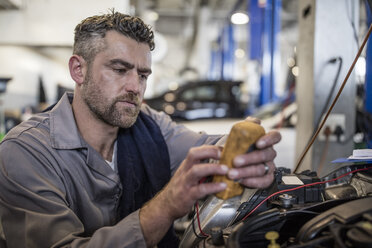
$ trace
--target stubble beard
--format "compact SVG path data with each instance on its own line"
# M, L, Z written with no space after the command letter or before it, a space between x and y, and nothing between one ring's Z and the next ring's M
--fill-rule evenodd
M82 97L84 101L87 105L92 113L100 120L112 126L123 128L128 128L132 126L135 122L137 118L140 111L141 103L137 94L129 92L121 96L110 99L106 98L103 94L97 83L93 79L88 71L88 75L84 82L85 88L82 92ZM117 103L122 101L126 101L135 103L134 107L123 106L119 106Z

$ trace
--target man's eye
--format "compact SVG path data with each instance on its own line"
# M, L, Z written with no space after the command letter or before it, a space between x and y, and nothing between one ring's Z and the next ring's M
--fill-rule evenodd
M116 72L121 74L126 72L128 70L120 68L115 69L117 68L112 69Z
M142 80L147 80L148 76L146 75L139 75Z

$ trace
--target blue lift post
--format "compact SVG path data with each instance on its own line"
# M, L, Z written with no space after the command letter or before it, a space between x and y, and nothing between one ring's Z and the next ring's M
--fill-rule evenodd
M258 0L251 0L249 5L247 7L247 12L250 13L250 41L248 50L250 51L249 56L250 54L250 60L256 60L260 62L261 65L262 61L262 39L263 27L264 9L258 5Z
M372 71L367 68L372 68L372 41L371 37L370 37L367 43L366 56L366 65L365 86L365 101L364 103L365 113L369 118L366 117L368 121L372 119ZM368 127L367 142L367 146L368 148L372 148L372 127L371 127L369 122L367 122ZM372 15L371 10L372 6L369 6L369 5L366 0L367 23L368 28L371 24L372 22Z
M255 61L257 65L262 66L263 48L263 44L262 40L264 29L264 14L265 8L259 5L257 0L251 0L247 7L247 13L250 13L250 20L247 26L250 38L250 42L247 42L247 51L249 51L249 60ZM247 107L245 115L250 115L256 112L257 108L261 104L261 100L260 95L252 94L250 92L250 101ZM258 84L257 87L261 87Z
M234 65L234 53L235 49L234 30L233 25L229 24L226 24L223 29L217 41L218 45L218 49L211 49L211 62L209 71L208 78L212 80L229 80L233 79Z
M280 54L278 44L278 35L280 31L280 22L281 0L266 0L265 5L261 7L259 0L251 0L249 5L251 15L250 38L251 36L250 51L250 59L257 60L260 62L262 71L260 83L261 91L260 89L259 106L273 101L277 98L275 92L277 73L277 68L274 62L280 59Z
M235 56L234 58L235 46L234 33L234 29L233 25L229 23L224 27L222 35L222 39L220 39L224 42L221 44L222 50L222 63L221 78L225 80L231 80L233 79Z

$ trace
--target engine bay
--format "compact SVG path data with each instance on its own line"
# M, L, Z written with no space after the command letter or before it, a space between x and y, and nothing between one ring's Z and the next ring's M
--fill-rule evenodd
M224 201L212 195L197 203L193 212L181 219L175 224L175 228L181 235L180 247L288 247L292 248L315 247L348 247L372 247L372 164L366 163L356 163L343 166L324 177L319 178L315 172L306 171L296 174L291 174L289 169L283 168L277 168L273 184L268 189L245 189L242 195Z

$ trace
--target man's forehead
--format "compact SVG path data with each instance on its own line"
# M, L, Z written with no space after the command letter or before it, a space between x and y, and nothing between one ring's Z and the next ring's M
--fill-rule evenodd
M105 47L105 51L102 51L107 55L111 57L122 58L126 58L126 60L143 60L143 62L151 63L151 53L150 48L147 43L140 43L131 38L125 36L117 33L118 34L112 34L107 36L105 42L106 43Z
M110 42L111 41L119 41L126 42L134 44L137 44L144 47L148 48L149 52L150 51L150 47L148 43L144 42L140 42L126 35L114 30L109 30L111 31L107 31L105 36L105 40Z
M105 48L100 51L97 55L103 58L118 62L122 60L135 64L139 63L146 67L150 67L152 58L151 57L151 53L150 48L147 43L140 43L131 38L125 36L115 31L111 31L104 37Z

